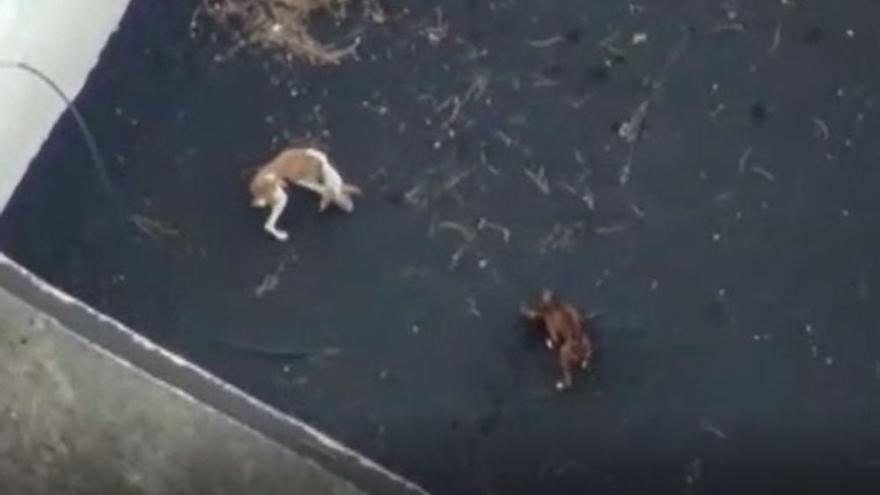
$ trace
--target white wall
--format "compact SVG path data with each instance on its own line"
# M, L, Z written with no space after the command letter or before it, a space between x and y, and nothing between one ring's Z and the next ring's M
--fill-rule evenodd
M40 70L55 81L70 98L74 98L82 88L89 73L97 63L98 58L110 35L116 28L130 0L0 0L0 61L24 61ZM0 68L0 213L4 209L16 186L65 108L60 98L44 83L33 76L17 69Z

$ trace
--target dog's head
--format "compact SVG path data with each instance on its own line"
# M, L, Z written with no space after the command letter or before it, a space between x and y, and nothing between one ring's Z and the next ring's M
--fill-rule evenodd
M535 311L545 317L558 310L560 306L551 290L545 288L542 291L540 298L534 306Z

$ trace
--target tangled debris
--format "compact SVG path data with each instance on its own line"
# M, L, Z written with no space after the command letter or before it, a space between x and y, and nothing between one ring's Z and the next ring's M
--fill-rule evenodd
M211 21L231 38L230 55L244 48L255 48L275 53L286 62L301 60L318 65L337 64L349 57L357 58L356 50L360 41L359 37L346 46L338 47L326 44L317 40L310 34L308 27L310 17L320 13L328 14L339 20L346 18L349 0L203 0L192 18L191 29L195 30L201 26L204 19Z

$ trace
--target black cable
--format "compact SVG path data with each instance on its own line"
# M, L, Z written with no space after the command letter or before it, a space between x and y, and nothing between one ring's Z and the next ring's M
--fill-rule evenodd
M0 68L18 69L34 76L50 87L62 100L74 118L85 140L90 153L93 165L103 188L119 214L121 215L125 210L115 191L107 173L106 163L99 152L95 138L86 121L73 102L58 84L42 71L24 62L4 61L0 59Z

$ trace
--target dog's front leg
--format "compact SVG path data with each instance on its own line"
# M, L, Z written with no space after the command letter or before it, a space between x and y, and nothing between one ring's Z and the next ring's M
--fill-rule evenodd
M264 225L264 229L271 235L280 241L286 241L289 237L288 233L277 228L276 224L288 201L288 195L279 187L274 193L272 199L271 211Z

